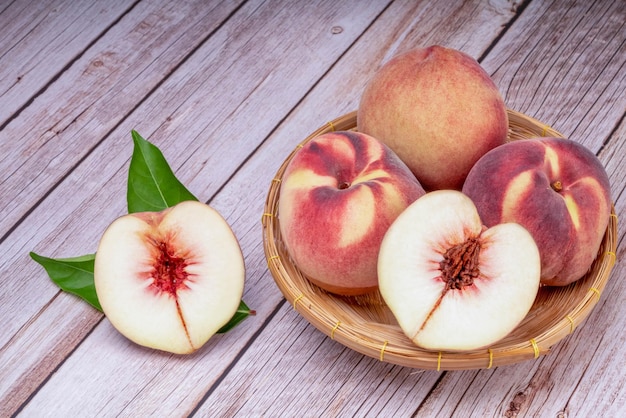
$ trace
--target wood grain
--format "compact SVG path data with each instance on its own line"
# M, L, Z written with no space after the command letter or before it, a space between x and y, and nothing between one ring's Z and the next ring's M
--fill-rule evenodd
M10 118L15 118L21 109L45 89L49 83L65 71L66 67L79 57L119 19L133 7L133 2L129 0L120 0L103 2L91 1L74 2L61 0L36 1L17 0L0 7L0 24L3 34L0 38L0 59L4 63L0 68L0 126L5 125Z
M553 1L495 1L415 2L407 0L370 2L318 0L296 8L287 1L115 1L96 7L94 2L46 1L27 8L25 1L17 0L0 9L0 106L0 140L0 352L0 417L19 412L26 416L126 415L131 416L443 416L619 416L626 409L625 326L621 305L626 296L623 227L619 225L617 264L598 304L588 319L549 353L536 360L494 369L457 372L420 371L393 365L360 355L323 335L286 303L268 272L261 241L261 217L266 192L278 167L299 141L326 122L357 108L362 89L376 70L391 57L412 47L439 43L477 56L504 94L508 106L542 120L596 152L608 171L619 220L626 217L626 142L626 70L626 10L620 2ZM181 357L144 349L123 338L101 314L73 296L61 292L28 256L30 249L49 256L64 257L94 252L103 229L124 211L127 167L132 148L130 129L135 129L160 147L184 185L223 214L241 242L247 271L244 301L258 313L230 332L215 337L195 355ZM52 57L49 66L39 65L46 56Z
M623 39L626 28L626 10L620 2L532 2L524 11L514 25L496 45L482 63L500 88L509 107L534 117L551 126L571 139L582 143L595 152L599 150L622 118L626 109L623 92L626 87L626 46Z
M105 33L40 94L32 97L33 103L0 131L0 195L19 195L21 199L2 199L0 209L4 215L0 221L0 238L16 224L51 190L122 121L187 57L236 9L238 1L210 2L190 0L176 3L141 2Z

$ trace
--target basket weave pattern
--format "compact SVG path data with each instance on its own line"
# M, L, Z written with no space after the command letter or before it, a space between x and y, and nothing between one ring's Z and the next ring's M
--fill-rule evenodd
M486 349L460 352L442 352L425 350L418 347L405 336L379 293L358 297L342 297L328 293L314 285L301 273L290 257L281 238L279 223L278 205L281 180L286 167L298 150L314 137L332 131L356 129L356 112L352 112L328 123L311 134L293 150L280 167L270 185L262 218L264 248L269 270L280 290L293 307L314 326L331 338L360 353L386 362L419 369L454 370L488 368L520 362L547 354L552 346L570 334L589 314L599 299L616 261L617 217L613 208L608 227L596 259L585 277L566 287L550 287L542 286L528 315L508 336ZM532 118L509 109L509 140L546 136L563 137L560 133Z

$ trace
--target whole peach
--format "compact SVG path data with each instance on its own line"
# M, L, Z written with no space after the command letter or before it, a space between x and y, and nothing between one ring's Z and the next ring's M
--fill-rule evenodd
M330 292L345 295L364 294L378 287L377 271L378 253L382 239L389 226L407 206L425 193L423 188L405 164L389 148L373 137L358 132L340 131L321 135L309 141L295 155L286 168L281 183L279 202L279 223L283 242L298 267L313 283Z
M607 227L611 209L610 183L601 161L588 149L573 140L558 138L534 138L509 142L491 151L481 158L471 170L462 191L473 200L484 223L489 226L504 222L516 222L525 227L535 239L541 254L541 282L547 285L566 285L583 277L595 259Z
M435 45L427 48L415 49L395 57L381 67L367 85L361 98L357 114L358 130L373 136L388 145L410 168L425 189L461 189L464 179L473 165L483 154L506 141L508 130L508 117L503 99L498 89L490 77L475 59L457 50Z

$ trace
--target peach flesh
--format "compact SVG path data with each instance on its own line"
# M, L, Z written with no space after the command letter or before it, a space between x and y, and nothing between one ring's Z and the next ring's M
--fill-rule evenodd
M378 264L380 292L405 335L420 347L433 350L472 350L488 346L498 341L514 329L529 312L538 291L540 266L539 252L530 234L518 224L500 224L490 228L483 226L475 207L469 198L458 191L446 190L427 193L407 208L390 227L382 243Z
M140 345L179 354L191 353L199 348L216 332L231 319L238 307L242 297L245 274L243 258L237 239L226 222L217 211L200 202L183 202L161 212L149 212L129 214L116 219L104 232L97 250L94 271L94 281L99 300L107 318L120 333Z

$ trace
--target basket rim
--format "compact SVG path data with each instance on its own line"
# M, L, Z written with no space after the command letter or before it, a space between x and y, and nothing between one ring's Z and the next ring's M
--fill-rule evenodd
M337 315L331 315L319 306L319 300L344 299L321 290L311 283L296 283L288 270L298 269L290 259L288 254L278 243L280 236L278 210L280 186L285 169L298 150L316 136L333 131L352 130L356 128L356 111L352 111L324 124L299 143L284 160L270 183L262 218L264 252L269 270L280 291L293 308L317 329L345 346L367 356L393 364L421 369L444 370L456 370L490 368L538 358L550 352L552 346L569 335L585 320L599 300L616 261L617 233L617 217L613 204L607 228L597 257L586 276L574 283L558 290L564 292L576 290L582 294L577 303L570 306L567 314L559 318L542 332L508 346L505 339L485 349L459 352L425 350L413 344L402 332L397 325L379 324L383 330L367 328L372 322L354 324ZM564 137L561 133L531 117L511 109L507 109L509 120L509 140L531 137Z

